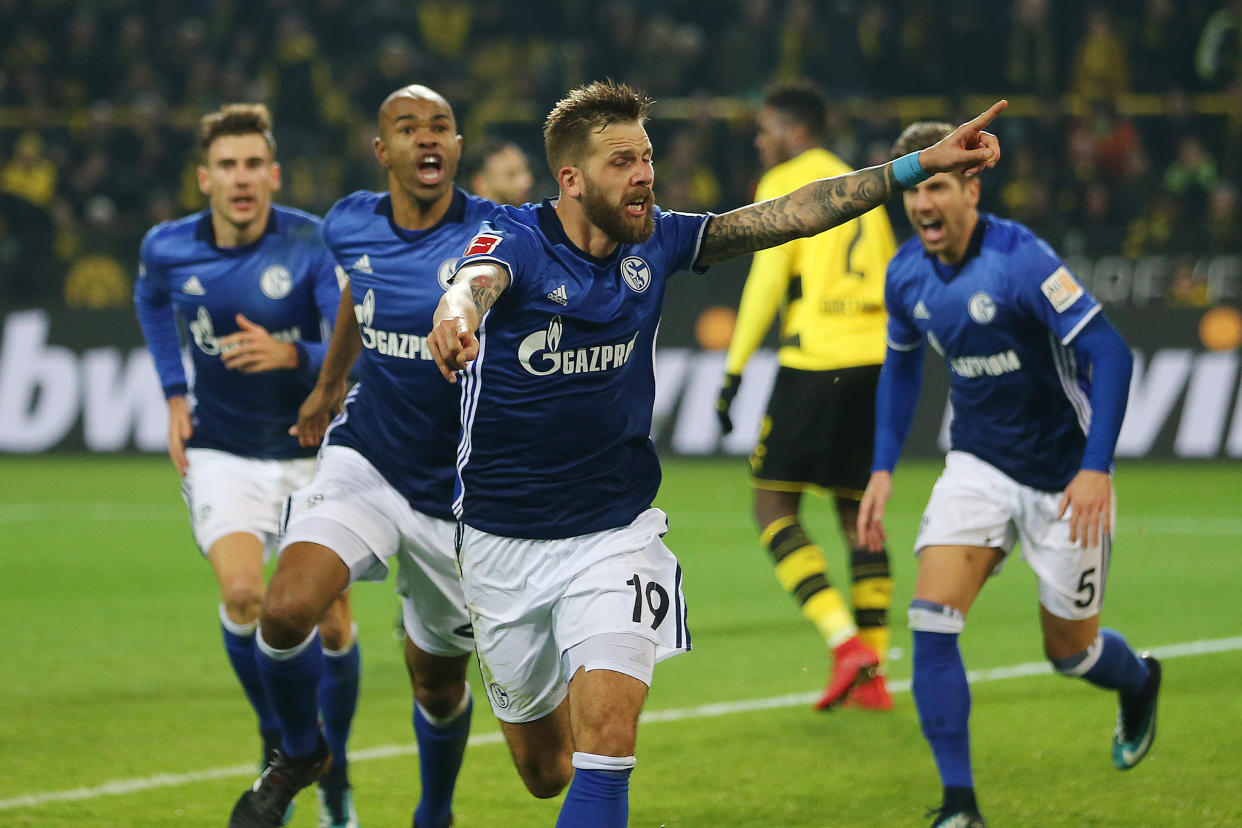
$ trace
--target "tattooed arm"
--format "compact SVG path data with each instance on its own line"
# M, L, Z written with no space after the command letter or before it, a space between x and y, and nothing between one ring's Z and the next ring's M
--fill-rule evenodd
M816 235L862 214L887 201L904 188L896 181L892 162L836 177L814 181L785 196L736 209L713 218L706 231L696 265L705 266L730 258L785 243L793 239ZM986 168L992 168L1001 156L997 137L983 130L1008 104L1001 100L985 112L919 154L919 163L927 173L958 172L971 176Z
M428 337L428 346L438 367L449 382L456 382L456 371L462 369L478 355L479 344L475 334L482 318L510 284L511 278L507 268L485 261L465 266L454 276L453 283L442 297L433 316L433 328Z
M891 163L832 178L816 180L784 196L739 208L713 218L706 231L697 264L702 266L782 244L796 238L816 235L862 214L887 201L899 188L893 176Z

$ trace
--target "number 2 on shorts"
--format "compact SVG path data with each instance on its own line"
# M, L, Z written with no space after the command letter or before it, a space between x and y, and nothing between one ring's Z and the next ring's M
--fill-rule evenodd
M645 603L653 617L651 627L656 630L668 614L669 604L668 592L660 585L654 581L646 583L645 591L640 578L637 573L625 583L634 587L635 595L632 619L635 623L641 623L643 613L645 592Z

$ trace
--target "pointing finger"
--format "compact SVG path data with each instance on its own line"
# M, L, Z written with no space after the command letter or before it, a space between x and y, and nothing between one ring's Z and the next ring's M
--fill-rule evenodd
M1002 112L1007 108L1008 104L1007 100L1002 99L993 104L989 109L977 116L969 122L969 126L977 131L981 131L987 126Z

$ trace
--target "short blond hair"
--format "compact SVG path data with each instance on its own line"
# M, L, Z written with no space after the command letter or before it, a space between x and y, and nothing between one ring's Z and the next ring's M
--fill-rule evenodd
M205 158L212 142L221 136L259 134L266 140L274 158L276 151L276 143L272 129L272 116L267 106L261 103L236 103L223 106L218 110L204 116L200 119L198 131L198 142L201 153Z
M652 101L632 86L609 79L605 81L596 81L572 90L556 104L545 120L544 130L545 152L548 164L554 174L566 165L578 165L589 150L591 133L598 132L617 122L636 122L641 126L646 122Z

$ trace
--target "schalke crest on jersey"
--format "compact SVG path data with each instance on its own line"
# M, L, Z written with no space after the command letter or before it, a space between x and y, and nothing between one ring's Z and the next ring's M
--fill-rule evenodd
M281 299L290 293L292 286L292 275L288 268L281 265L273 265L264 270L260 279L260 287L264 295L274 300Z
M628 256L620 264L620 273L626 284L634 291L640 293L646 290L652 280L650 268L645 260L635 256Z
M997 309L995 302L989 294L983 291L978 291L971 296L968 302L968 311L971 317L979 324L986 325L994 319Z
M460 260L460 257L452 257L442 261L437 270L437 279L442 289L447 291L451 284L457 265Z

